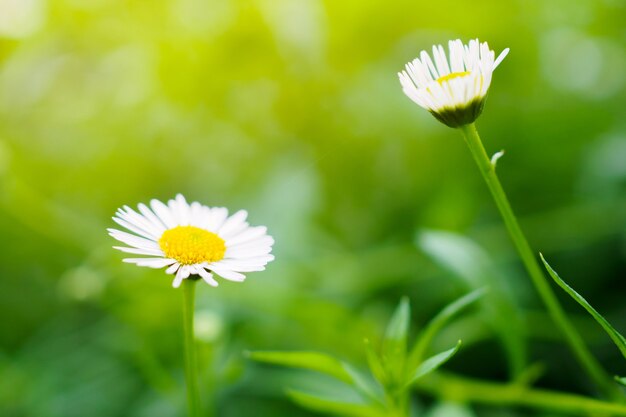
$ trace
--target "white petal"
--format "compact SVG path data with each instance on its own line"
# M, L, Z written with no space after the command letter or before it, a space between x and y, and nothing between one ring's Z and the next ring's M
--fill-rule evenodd
M168 205L172 217L174 221L177 225L189 225L189 206L184 197L179 193L174 200L169 200Z
M151 232L147 231L142 228L135 225L119 217L113 217L113 221L114 221L121 226L138 235L151 240L155 240L159 238L159 236L154 234ZM122 213L118 213L118 216L122 216Z
M226 246L229 247L243 243L247 242L263 235L267 232L267 228L264 226L259 226L255 227L250 227L241 233L237 235L225 240L226 242Z
M493 64L493 69L495 69L504 59L508 54L510 50L509 48L505 48L500 54Z
M425 67L427 79L430 81L435 80L440 77L430 57L426 51L421 51L420 58L421 64Z
M150 203L151 208L165 226L169 229L173 228L177 225L171 213L169 208L163 203L159 200L153 199Z
M224 223L219 229L217 234L221 237L225 239L233 234L239 231L243 230L242 226L247 226L247 223L245 223L248 213L244 210L240 210L227 219Z
M218 262L221 264L229 266L240 265L265 265L269 262L274 261L274 255L265 255L254 257L235 259L224 259Z
M260 246L253 246L249 248L234 247L228 248L225 253L225 258L246 258L264 255L269 254L272 250L271 246Z
M219 263L209 264L208 268L215 273L224 278L228 280L237 282L241 282L245 280L245 275L231 270L225 267L220 266Z
M264 255L266 256L253 257L245 259L224 259L214 264L218 268L228 269L239 272L246 272L259 271L264 270L266 265L274 259L274 255Z
M240 234L249 228L249 224L247 222L243 222L239 224L240 225L230 227L227 231L223 232L225 231L220 230L219 235L221 238L225 240Z
M179 268L175 277L172 284L174 288L179 288L183 280L184 279L189 275L185 276L183 270L185 269L182 267L180 268Z
M189 265L182 265L179 271L182 274L184 279L188 278L191 274L191 269Z
M127 258L122 261L129 263L133 263L139 266L154 268L160 268L171 265L176 262L175 260L166 258Z
M206 229L212 232L217 232L227 218L228 216L228 210L223 207L215 207L210 209L208 218L206 221Z
M194 225L200 228L214 232L214 230L208 227L211 226L212 214L212 209L208 207L199 204L195 208L192 204L192 216L195 222Z
M204 223L203 208L204 208L200 203L196 202L192 202L189 209L189 224L197 227L204 228L203 221Z
M149 221L154 225L155 229L159 231L162 234L167 228L163 222L144 204L140 203L138 206L140 213Z
M128 206L124 206L121 210L120 208L117 213L119 217L140 228L157 238L159 237L165 229L160 222L154 224L152 220L138 213Z
M210 273L202 267L200 266L197 267L198 273L206 283L214 287L218 287L218 282L214 279L211 273Z
M266 265L265 263L261 265L246 265L228 264L224 263L221 265L223 265L229 269L227 270L238 272L253 272L262 271L266 269ZM220 272L216 270L216 273L221 274ZM223 262L225 261L220 261Z
M180 264L177 262L176 262L166 269L165 272L167 274L173 274L178 271L179 267L180 269Z
M438 46L433 46L433 56L439 75L439 77L444 76L450 74L450 70L448 64L447 58L444 50L441 45L436 45Z
M130 246L143 249L153 249L158 250L160 248L156 242L152 240L150 240L137 236L124 232L114 229L107 229L110 235L116 239Z
M245 241L241 243L237 243L233 245L227 245L227 249L251 249L263 246L269 246L271 247L274 243L274 238L268 235L262 235L262 236Z
M161 257L165 255L163 253L161 250L149 249L127 248L129 247L114 246L113 248L121 251L127 253L143 255L149 255Z

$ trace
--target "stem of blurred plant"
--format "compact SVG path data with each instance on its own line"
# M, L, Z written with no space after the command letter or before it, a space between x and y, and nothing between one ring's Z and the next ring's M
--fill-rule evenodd
M198 382L197 365L195 345L194 329L195 295L196 279L185 279L183 282L183 317L185 373L186 380L188 409L190 417L200 417L200 402Z
M584 416L595 415L626 416L626 405L606 402L577 395L556 392L545 390L534 389L518 384L501 384L461 377L440 373L434 373L415 386L418 391L453 401L487 404L503 406L520 406L557 412L563 412Z
M397 395L393 396L393 401L394 407L392 416L397 417L410 417L410 410L409 403L410 389L407 387L398 390Z
M472 155L495 201L510 235L525 266L537 290L555 323L560 327L576 357L589 375L596 383L605 395L613 399L624 398L618 387L590 352L582 338L570 321L560 305L556 296L544 274L540 265L518 223L506 195L496 174L495 165L489 158L482 143L474 123L460 127Z

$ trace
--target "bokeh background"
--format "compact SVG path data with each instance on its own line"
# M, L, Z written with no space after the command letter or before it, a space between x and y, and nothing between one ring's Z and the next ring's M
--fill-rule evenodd
M489 153L506 149L497 170L534 248L542 251L561 275L621 330L626 329L626 4L620 0L448 1L187 0L0 0L0 415L10 417L183 416L185 411L181 348L181 292L171 288L171 279L161 272L125 264L105 231L117 206L168 198L179 192L205 204L249 209L252 224L266 224L276 240L274 261L265 272L252 274L244 285L224 281L217 289L199 286L197 329L200 348L203 397L218 416L316 416L288 401L283 389L314 381L304 373L251 363L242 352L257 349L317 349L363 366L363 339L379 340L389 316L403 294L412 300L413 333L450 300L486 284L492 289L480 306L471 309L441 334L433 348L448 347L461 337L465 346L445 368L467 376L506 382L538 362L543 368L538 386L592 395L594 391L546 315L512 248L494 205L459 134L442 125L403 96L395 73L422 50L454 38L487 40L497 53L508 46L512 51L495 74L486 109L478 124ZM625 362L599 327L569 298L560 298L609 373L626 374ZM474 406L464 411L471 416L548 416L531 410ZM417 394L414 402L425 413L438 400Z

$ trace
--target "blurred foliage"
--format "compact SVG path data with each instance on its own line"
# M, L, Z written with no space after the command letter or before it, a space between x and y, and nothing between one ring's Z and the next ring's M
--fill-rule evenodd
M488 281L494 283L500 302L454 321L434 342L434 354L464 339L464 347L446 367L471 376L504 380L537 360L546 366L539 386L588 393L592 389L546 316L518 261L493 204L458 133L444 127L402 95L395 73L421 50L456 37L486 39L497 52L510 46L511 54L497 70L485 111L478 124L490 154L505 148L498 172L534 248L543 252L557 271L618 329L626 329L626 114L626 31L626 4L619 0L413 1L217 0L0 0L0 230L4 241L0 257L0 415L10 417L139 416L182 416L181 295L162 272L122 264L105 231L117 206L182 194L206 204L249 209L252 223L266 224L276 239L276 261L242 285L224 282L216 289L200 287L198 304L203 396L220 417L312 415L289 403L282 389L298 377L283 370L251 363L240 354L245 350L305 349L325 352L354 363L365 364L362 337L378 341L400 296L411 298L413 332L450 301ZM567 295L559 294L595 353L611 372L626 375L622 357L599 327ZM429 409L431 399L419 397L427 416L540 416L531 412L442 404ZM511 316L514 334L502 338L506 320L488 320L493 311Z
M458 341L455 347L426 358L424 354L433 339L441 328L458 313L484 295L484 290L479 289L457 300L449 305L426 326L415 342L409 340L409 334L411 312L408 298L402 299L387 326L381 349L377 350L366 339L365 346L369 371L365 373L354 366L319 352L295 351L253 351L248 355L256 361L315 372L332 377L332 382L325 381L321 389L303 391L291 387L288 392L290 397L297 403L308 409L332 414L359 417L400 417L412 415L411 390L415 383L431 373L451 359L458 351L462 343Z

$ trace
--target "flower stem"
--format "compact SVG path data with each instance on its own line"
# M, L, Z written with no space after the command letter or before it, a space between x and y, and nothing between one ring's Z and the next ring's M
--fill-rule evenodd
M531 388L516 384L500 384L439 373L434 373L416 386L417 390L453 401L477 403L504 406L513 405L585 416L597 415L626 416L626 405L610 403L581 396Z
M560 328L575 355L583 367L605 395L618 399L621 395L617 387L590 352L580 335L572 324L563 310L554 292L550 286L528 242L519 225L504 191L496 174L495 165L490 160L485 150L474 123L460 127L462 131L471 153L495 201L510 235L538 293L546 306L551 317Z
M189 417L196 417L200 416L200 402L198 382L197 365L194 332L195 290L196 280L192 279L185 279L183 282L183 314L184 346L185 372L187 390L187 398Z

